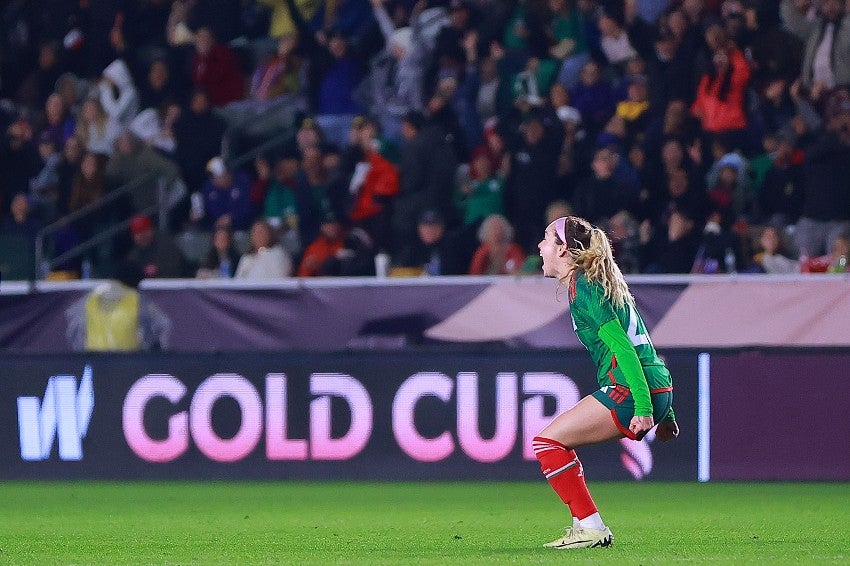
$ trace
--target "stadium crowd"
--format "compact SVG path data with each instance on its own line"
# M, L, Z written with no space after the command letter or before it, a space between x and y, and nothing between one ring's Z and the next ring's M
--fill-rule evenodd
M127 235L105 241L55 267L49 278L111 276L128 268L140 277L262 278L375 274L375 256L390 256L391 275L539 273L538 243L549 221L574 212L608 231L625 273L844 272L850 245L850 0L11 0L3 6L0 64L0 237L32 238L48 224L47 252L56 258L117 222L129 220Z

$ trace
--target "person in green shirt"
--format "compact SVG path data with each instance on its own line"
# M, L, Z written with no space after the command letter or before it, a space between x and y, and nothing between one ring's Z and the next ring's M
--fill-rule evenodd
M625 437L639 441L657 424L656 437L663 442L678 437L678 429L672 407L672 378L664 363L657 354L622 273L614 260L611 244L604 232L583 218L568 216L556 219L546 228L543 240L538 244L544 276L556 279L567 288L573 328L596 365L599 389L559 415L533 439L533 448L545 476L562 501L570 507L572 522L565 535L543 546L559 549L605 547L613 544L613 535L602 519L586 485L582 466L575 451L577 447Z

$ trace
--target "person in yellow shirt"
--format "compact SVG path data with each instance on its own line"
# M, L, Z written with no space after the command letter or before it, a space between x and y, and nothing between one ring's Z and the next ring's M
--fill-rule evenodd
M297 30L291 16L285 0L258 0L263 4L269 6L272 10L268 35L272 38L278 38L282 36L291 35L297 32ZM303 18L307 20L313 17L319 5L319 0L294 0ZM335 0L330 1L326 4L336 3Z

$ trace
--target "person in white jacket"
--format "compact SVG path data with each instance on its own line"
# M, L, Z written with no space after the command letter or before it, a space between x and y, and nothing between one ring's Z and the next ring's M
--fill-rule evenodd
M274 232L270 225L264 220L258 220L252 225L250 239L251 245L249 253L242 256L237 267L235 275L235 279L272 279L288 277L292 272L292 261L288 254L276 240Z
M99 99L103 108L110 117L116 120L122 125L128 125L139 112L139 96L128 67L121 59L116 59L105 68L102 74L102 79L98 85Z

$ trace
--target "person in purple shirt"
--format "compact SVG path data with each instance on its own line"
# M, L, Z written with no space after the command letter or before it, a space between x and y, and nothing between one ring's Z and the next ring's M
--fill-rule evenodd
M202 216L193 211L193 220L200 221L202 225L208 228L214 227L229 227L233 230L245 230L250 227L254 219L254 211L250 198L251 181L248 175L238 170L232 171L227 168L223 160L219 157L212 158L207 167L209 175L203 186L203 211Z

